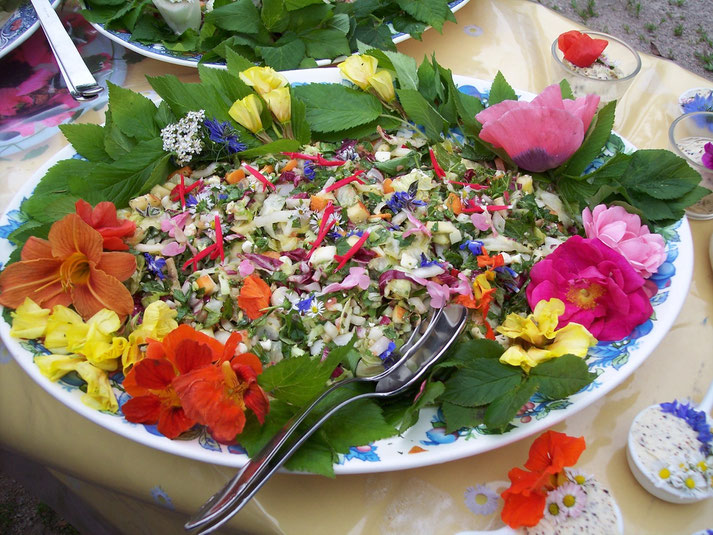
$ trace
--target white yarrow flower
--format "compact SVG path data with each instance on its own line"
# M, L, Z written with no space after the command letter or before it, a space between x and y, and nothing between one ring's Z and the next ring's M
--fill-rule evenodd
M178 165L184 165L190 162L193 156L200 154L203 149L203 144L200 137L200 132L205 116L204 110L190 112L176 123L169 124L161 130L161 137L163 141L163 150L175 153Z

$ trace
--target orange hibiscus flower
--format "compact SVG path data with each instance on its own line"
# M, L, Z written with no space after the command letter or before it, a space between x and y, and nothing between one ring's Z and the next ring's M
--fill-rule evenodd
M573 437L553 431L547 431L535 440L530 448L528 461L524 464L529 471L514 467L508 474L512 485L501 494L505 502L501 515L503 521L513 529L535 526L544 516L547 492L555 488L561 473L565 467L574 465L586 446L584 437Z
M76 214L70 214L52 225L47 240L30 237L23 247L20 261L6 267L0 275L0 304L13 309L21 305L27 297L46 309L55 305L74 306L85 320L104 308L115 311L122 319L133 311L134 304L131 294L121 281L128 279L136 270L136 263L133 255L121 252L103 252L103 240L100 234L88 225Z
M121 238L132 236L136 228L136 224L132 221L125 219L118 219L115 205L111 202L106 201L98 203L94 208L87 202L81 199L76 202L75 207L76 212L82 219L82 220L100 233L103 239L103 247L105 250L116 251L128 250L129 248Z
M249 319L254 320L258 318L264 314L263 309L269 306L270 302L271 292L270 287L257 275L253 274L246 278L238 296L238 306L245 312Z

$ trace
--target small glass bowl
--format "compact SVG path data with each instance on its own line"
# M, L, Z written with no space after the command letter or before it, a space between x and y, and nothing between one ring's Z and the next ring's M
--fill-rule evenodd
M669 139L671 147L674 153L685 159L688 164L701 175L700 186L713 190L713 169L709 169L702 164L701 159L704 145L709 142L713 143L713 112L704 111L684 114L675 119L669 129ZM713 192L686 210L688 217L694 219L713 219Z
M576 98L590 94L600 95L602 105L614 100L620 100L642 67L641 59L637 51L623 41L613 36L604 33L591 31L584 31L583 33L595 39L604 39L609 42L603 53L610 62L622 71L621 77L616 79L600 79L577 71L578 67L572 67L570 63L564 60L562 51L559 50L557 38L552 44L551 49L555 72L554 82L559 83L564 77L569 83Z

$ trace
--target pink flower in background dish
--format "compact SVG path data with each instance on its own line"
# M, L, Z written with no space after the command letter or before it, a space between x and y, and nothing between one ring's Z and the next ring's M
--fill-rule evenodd
M614 206L607 208L604 204L595 206L593 211L586 207L582 215L586 237L599 240L625 257L638 274L645 278L649 278L666 259L665 242L661 235L649 232L648 226L642 225L639 215L628 213L622 206Z
M653 309L644 288L645 281L623 256L597 239L586 239L579 236L572 236L549 255L534 265L530 273L531 280L526 292L529 305L533 310L539 301L558 297L565 305L565 312L559 318L558 329L572 322L581 324L599 341L615 341L628 336L634 328L644 322L651 316Z
M476 115L476 118L483 126L479 137L497 148L503 148L516 165L524 169L534 172L540 172L557 167L569 159L581 145L599 103L599 96L589 95L572 100L562 98L560 86L555 84L547 87L543 92L530 102L507 100L489 107Z
M709 169L713 169L713 143L709 142L704 145L704 153L702 156L702 162L705 167Z

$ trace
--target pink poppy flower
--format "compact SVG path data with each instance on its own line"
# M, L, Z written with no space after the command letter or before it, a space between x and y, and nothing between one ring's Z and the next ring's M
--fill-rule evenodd
M665 243L663 237L658 234L650 233L647 226L641 224L641 220L638 215L629 213L622 206L613 206L609 208L600 203L591 211L587 207L583 212L582 217L587 238L598 239L606 245L624 256L638 274L645 278L649 278L666 259Z
M559 317L558 330L571 322L583 325L599 341L614 341L628 336L634 328L648 319L654 311L643 288L645 281L634 269L623 256L597 239L587 239L574 235L557 248L549 255L534 265L530 273L530 283L527 289L527 300L533 311L538 301L559 298L565 305L565 312Z
M530 102L507 100L489 107L476 115L476 118L483 126L479 137L497 148L503 148L511 158L519 167L534 172L540 172L557 167L569 159L581 145L599 103L599 96L589 95L572 100L562 98L560 87L556 84L547 87L542 93Z

